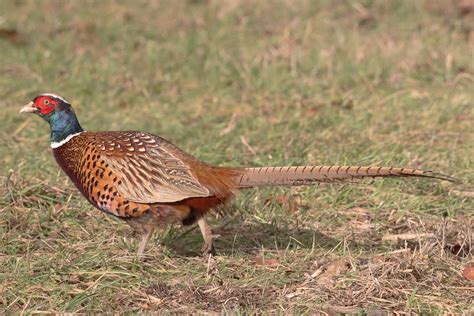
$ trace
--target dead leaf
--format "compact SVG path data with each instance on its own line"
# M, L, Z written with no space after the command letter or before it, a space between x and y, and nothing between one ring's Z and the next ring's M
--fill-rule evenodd
M1 30L0 28L0 38L16 44L21 42L21 38L20 34L17 30L13 29L6 29L2 28Z
M57 238L61 232L62 230L61 228L59 229L54 230L49 233L47 238L48 240L52 240L57 239Z
M271 196L265 199L265 203L263 203L267 206L274 202L280 205L286 205L284 204L288 203L288 197L287 197L284 195L279 195L275 196Z
M277 259L273 258L268 258L258 257L254 257L253 260L257 266L279 266L280 264L280 263Z
M283 205L288 202L288 197L284 195L277 195L274 199L275 202L281 205Z
M295 203L294 199L292 196L288 197L287 195L278 195L273 197L273 196L266 198L264 203L266 207L267 206L271 205L272 203L276 203L280 205L283 208L293 213L297 211L298 209L298 203Z
M151 308L150 304L146 303L142 303L144 304L141 304L141 308L145 310L150 310Z
M77 273L73 273L70 275L69 282L72 284L77 284L81 282L82 282L80 275Z
M365 221L370 220L371 216L370 217L370 212L368 209L361 207L356 207L348 209L342 212L344 213L344 214L351 217L355 217L354 220L363 221Z
M464 114L461 114L456 116L456 120L460 121L464 121L469 119L469 117L468 116Z
M333 284L334 282L334 278L350 270L351 265L350 264L347 260L343 259L339 260L337 260L332 262L328 264L323 268L324 270L320 275L317 281L318 284Z
M474 266L470 265L472 264L467 264L464 269L463 274L464 278L468 280L473 281L474 279Z
M366 222L363 222L355 220L350 222L351 227L355 230L355 233L361 233L366 232L375 228L375 224L370 223Z
M324 273L325 276L330 276L332 277L337 276L349 270L350 266L349 262L345 260L338 260L331 263L326 267L326 271Z
M369 210L365 208L359 207L355 207L344 211L344 214L351 218L350 223L351 227L354 229L355 233L362 233L371 230L375 228L375 224L371 223L371 218Z

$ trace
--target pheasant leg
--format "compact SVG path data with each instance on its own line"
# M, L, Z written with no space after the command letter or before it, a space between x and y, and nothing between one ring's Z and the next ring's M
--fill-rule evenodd
M138 257L142 257L144 253L146 246L149 240L153 234L155 227L151 227L146 233L142 235L142 238L139 247L137 255Z
M216 255L216 253L213 242L213 238L212 231L206 220L202 215L197 221L202 235L204 240L204 243L202 249L203 254L208 255L208 254L214 256Z

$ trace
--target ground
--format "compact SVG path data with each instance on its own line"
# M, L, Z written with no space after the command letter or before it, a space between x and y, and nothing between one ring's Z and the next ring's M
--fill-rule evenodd
M32 312L83 312L192 311L369 313L385 310L402 312L465 313L473 305L474 285L468 269L473 264L474 172L473 6L471 1L231 1L24 1L2 0L0 4L0 157L0 311L9 313ZM209 217L217 235L217 258L200 257L201 237L197 228L171 227L155 237L149 245L145 261L136 260L137 238L127 225L92 208L57 167L49 149L49 132L46 123L32 115L18 115L19 108L41 92L55 92L70 100L86 130L142 130L163 136L204 161L229 166L250 166L314 164L393 165L435 170L463 180L463 184L424 180L377 180L327 186L292 188L267 188L245 191L229 205Z

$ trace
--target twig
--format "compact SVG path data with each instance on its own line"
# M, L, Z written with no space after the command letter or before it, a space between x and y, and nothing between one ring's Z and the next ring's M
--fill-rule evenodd
M407 240L423 238L435 238L435 235L432 233L407 233L405 234L391 234L385 235L382 237L382 241L390 241Z

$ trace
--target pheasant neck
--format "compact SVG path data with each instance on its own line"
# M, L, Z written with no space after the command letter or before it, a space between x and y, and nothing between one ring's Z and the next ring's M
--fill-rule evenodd
M56 148L60 146L79 133L84 131L80 125L74 113L62 111L56 111L51 117L49 121L51 129L51 147Z

